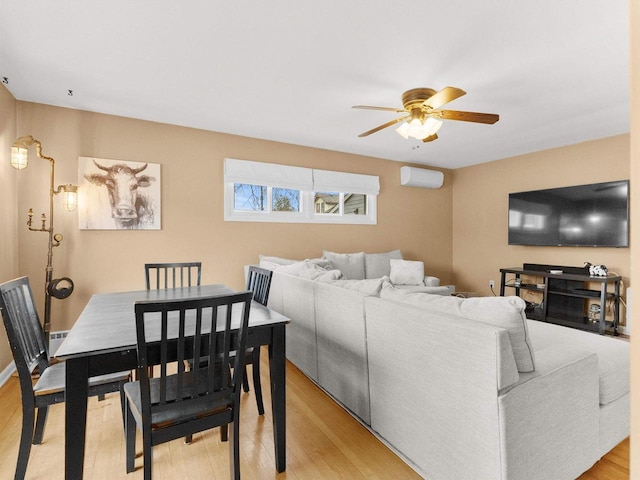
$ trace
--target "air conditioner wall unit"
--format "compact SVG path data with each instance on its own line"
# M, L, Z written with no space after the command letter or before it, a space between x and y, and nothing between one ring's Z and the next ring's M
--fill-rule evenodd
M400 168L401 176L401 185L406 186L426 188L434 189L439 188L443 185L444 175L442 172L426 169L404 166Z

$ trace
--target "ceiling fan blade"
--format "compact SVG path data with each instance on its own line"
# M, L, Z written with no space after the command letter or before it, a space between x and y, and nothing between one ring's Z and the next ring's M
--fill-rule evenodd
M422 107L429 107L432 109L436 109L447 103L448 103L466 94L466 92L458 88L448 86L444 88L423 102Z
M432 135L427 137L422 140L424 143L433 141L437 139L438 137L437 133L435 133Z
M409 114L408 116L401 117L386 123L368 131L357 136L359 137L364 137L377 132L383 129L410 118Z
M355 105L357 106L352 106L352 108L357 109L379 110L386 111L391 111L400 113L405 111L403 108L385 107L370 106L362 105Z
M432 112L433 116L443 119L481 123L488 124L495 124L499 119L499 115L495 114L471 112L447 110L439 110L441 111Z

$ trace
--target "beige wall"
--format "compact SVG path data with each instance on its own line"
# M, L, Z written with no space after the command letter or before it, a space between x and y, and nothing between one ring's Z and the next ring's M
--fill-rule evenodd
M454 248L453 275L458 290L479 292L484 295L490 295L489 280L494 279L497 294L500 280L500 268L521 267L523 263L534 263L581 266L587 261L596 264L604 264L612 271L623 276L624 286L630 286L630 248L597 248L509 246L507 237L508 229L508 193L623 179L629 179L629 134L534 153L455 170L453 174L454 180L453 236Z
M56 208L55 230L65 235L62 245L54 250L54 278L68 276L75 281L75 293L65 301L53 300L52 331L70 328L92 293L144 288L143 263L154 261L203 261L203 282L223 282L237 288L243 287L243 265L258 260L259 253L301 259L321 256L323 249L343 252L356 251L378 252L401 248L405 258L424 260L429 273L449 282L451 278L452 246L452 190L449 173L445 171L445 186L436 190L400 187L400 163L161 124L18 101L18 135L31 134L42 142L44 154L56 158L56 184L77 183L77 158L81 156L160 163L162 180L162 231L79 231L76 212L68 214L59 204ZM223 222L223 161L225 157L379 175L381 190L378 200L378 224L373 226L321 225ZM20 273L29 276L33 282L43 282L46 262L46 234L30 232L23 225L28 208L33 207L36 215L47 210L48 169L44 161L32 157L30 167L19 173L19 203Z
M4 86L0 84L0 184L3 188L0 188L0 280L2 281L18 277L18 271L17 208L17 194L16 185L17 171L11 167L9 162L10 154L10 148L16 138L16 101ZM8 345L4 328L0 328L0 374L13 359Z
M631 74L630 78L631 94L631 175L632 182L631 203L631 212L640 212L640 60L640 29L637 28L640 23L640 2L631 0L630 4L631 64ZM640 479L640 320L639 295L638 288L635 287L633 311L632 316L633 334L631 338L631 471L631 479ZM631 222L631 240L633 247L631 255L631 274L635 280L640 277L640 254L637 247L640 236L640 222L637 221L640 216L636 213Z

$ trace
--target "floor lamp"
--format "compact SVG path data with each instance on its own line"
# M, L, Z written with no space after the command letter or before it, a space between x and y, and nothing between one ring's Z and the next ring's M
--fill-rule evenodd
M18 170L22 170L28 166L28 150L31 145L35 145L37 157L49 161L50 167L49 209L48 228L46 213L41 213L41 226L37 228L33 227L33 209L29 208L27 225L30 231L44 232L48 233L48 249L45 286L45 304L43 328L48 350L51 325L51 297L62 299L66 298L73 292L73 282L68 278L53 279L53 268L52 264L53 254L53 247L59 246L63 238L61 234L54 232L54 196L63 193L63 203L66 210L71 211L75 210L77 206L77 186L69 184L54 187L55 159L42 154L41 143L30 135L19 137L11 148L11 165Z

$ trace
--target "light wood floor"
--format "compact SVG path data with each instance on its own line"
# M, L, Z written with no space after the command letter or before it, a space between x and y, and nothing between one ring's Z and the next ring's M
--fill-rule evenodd
M244 480L281 479L321 480L328 479L421 479L418 475L294 367L287 363L287 471L277 475L274 464L270 408L263 417L258 416L253 392L243 395L241 426L241 472ZM136 461L137 470L128 476L125 472L124 443L118 395L112 395L100 403L93 397L89 402L85 467L85 478L91 480L142 479L141 458ZM177 440L154 448L154 479L229 479L228 444L221 444L218 429L194 436L192 445ZM43 444L32 448L26 480L40 479L55 480L64 478L64 404L51 407ZM17 455L21 416L20 394L17 378L13 378L0 389L0 479L12 479ZM629 442L628 438L583 475L579 480L629 480ZM268 385L267 358L263 351L263 385ZM265 405L269 404L269 392L265 391Z

